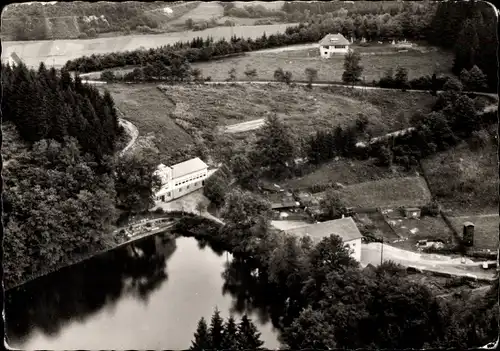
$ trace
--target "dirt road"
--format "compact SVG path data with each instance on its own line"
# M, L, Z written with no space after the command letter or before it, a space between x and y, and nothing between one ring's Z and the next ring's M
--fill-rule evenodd
M490 280L494 278L495 270L484 271L479 267L479 263L468 260L464 263L460 263L462 259L452 258L448 256L432 254L420 254L400 249L387 245L383 245L383 252L381 243L371 243L369 244L362 244L361 259L361 263L365 265L369 264L376 265L380 264L381 258L385 261L392 261L407 267L409 266L421 269L426 270L460 276L473 276L482 279L486 279Z
M138 137L139 133L138 129L135 125L128 121L120 117L119 121L120 125L121 125L126 129L127 133L131 136L131 140L129 142L123 149L118 156L122 157L135 143Z

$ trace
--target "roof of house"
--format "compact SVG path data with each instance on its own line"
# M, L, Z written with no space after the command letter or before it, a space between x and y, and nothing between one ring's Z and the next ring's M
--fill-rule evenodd
M200 158L197 157L171 166L172 170L172 178L174 179L202 170L208 168L207 164L203 162Z
M314 241L318 241L332 234L337 235L345 242L361 238L362 236L354 220L350 217L346 217L340 219L317 223L308 226L300 227L288 230L285 232L288 234L299 236L309 235Z
M475 225L471 222L467 221L462 224L467 227L469 226L473 226Z
M336 34L327 34L319 43L320 46L335 45L349 45L350 43L342 34L338 33Z

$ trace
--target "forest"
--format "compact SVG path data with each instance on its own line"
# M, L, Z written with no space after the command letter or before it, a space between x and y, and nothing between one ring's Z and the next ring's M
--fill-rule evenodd
M37 71L28 69L23 65L12 67L2 65L2 81L3 93L2 106L4 131L10 140L2 145L2 153L7 159L3 168L5 190L3 194L3 221L8 234L4 241L4 277L7 288L43 273L53 270L116 244L111 233L120 214L149 209L152 199L152 192L157 180L152 174L156 165L154 158L142 155L126 156L116 160L114 154L117 150L117 140L123 137L123 129L119 124L113 100L108 92L101 94L92 86L83 83L77 76L74 80L67 71L47 70L42 63Z

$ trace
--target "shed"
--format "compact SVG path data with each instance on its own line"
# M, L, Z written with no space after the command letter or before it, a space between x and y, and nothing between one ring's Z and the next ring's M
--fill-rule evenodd
M473 246L474 240L474 231L475 225L471 222L468 221L463 223L463 235L462 239L463 239L465 245L469 246Z
M421 210L420 208L412 207L407 207L403 209L404 213L404 216L407 218L411 218L416 219L420 218L421 214Z

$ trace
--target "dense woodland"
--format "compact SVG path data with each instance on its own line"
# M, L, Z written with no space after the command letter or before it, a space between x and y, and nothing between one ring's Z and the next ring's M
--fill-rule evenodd
M2 102L3 122L10 140L3 145L2 152L7 159L4 166L5 191L3 195L4 223L8 233L4 241L4 276L7 287L44 272L56 269L73 261L115 244L111 233L120 212L133 212L142 211L150 207L153 188L158 180L152 174L156 165L154 158L140 155L130 156L115 160L113 155L123 132L119 125L114 103L109 93L100 94L93 86L83 84L79 78L74 79L65 71L47 70L42 63L38 71L28 70L23 64L12 68L2 65L2 78L3 96Z
M279 234L269 224L270 204L253 193L234 190L226 195L221 214L226 224L221 228L205 219L186 218L178 224L178 229L187 232L201 240L207 240L215 249L232 251L234 258L223 273L226 281L223 290L235 294L235 305L267 312L274 325L281 331L281 342L290 349L377 348L400 349L404 348L443 347L453 348L476 347L496 339L498 332L498 282L481 298L438 299L425 285L410 281L405 269L390 262L377 267L369 267L361 270L358 263L351 258L341 239L333 235L314 245L309 237L298 238ZM249 290L241 291L241 286L247 286ZM198 332L194 340L200 340Z

